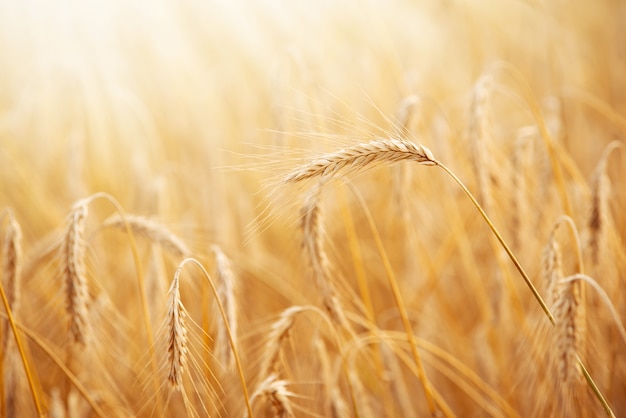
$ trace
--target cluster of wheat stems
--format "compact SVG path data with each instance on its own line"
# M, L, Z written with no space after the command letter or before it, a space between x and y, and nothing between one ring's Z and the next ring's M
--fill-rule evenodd
M626 301L621 292L626 283L625 97L621 94L626 65L616 52L625 30L618 24L626 11L617 1L602 1L592 11L566 5L484 1L474 5L371 1L355 10L349 1L323 2L313 9L295 2L280 13L273 3L160 2L146 9L101 2L67 16L39 3L34 9L0 2L0 58L9 64L0 85L0 259L1 267L0 416L100 417L169 416L323 417L436 416L618 416L626 410Z

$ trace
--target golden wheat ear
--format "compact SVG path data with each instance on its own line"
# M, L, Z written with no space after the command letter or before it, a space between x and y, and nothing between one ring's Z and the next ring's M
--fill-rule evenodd
M179 278L177 275L172 282L169 291L169 296L167 306L167 312L165 321L167 328L167 360L166 364L167 372L167 379L173 389L179 391L183 391L183 379L187 358L187 329L185 323L186 312L180 298L179 283Z
M337 296L335 287L331 275L331 264L325 249L325 241L326 231L324 227L323 214L320 202L321 185L317 185L312 188L307 195L305 202L301 210L302 220L303 240L304 248L316 286L322 297L322 303L332 319L342 328L346 328L349 326L342 306Z
M125 231L128 223L133 233L160 245L169 252L177 256L183 257L187 257L192 254L190 250L183 240L172 232L165 226L155 220L141 216L131 215L126 214L124 218L118 215L112 217L108 219L103 223L102 227L109 227Z
M68 360L71 365L74 357L79 356L91 338L91 325L88 312L88 286L85 259L86 247L85 234L86 222L88 214L87 203L81 200L73 208L69 216L67 225L60 248L61 268L66 294L66 310L68 318Z
M436 161L428 148L403 139L380 139L365 143L362 143L325 155L313 160L309 163L290 172L282 179L286 183L294 183L313 178L319 178L328 179L352 173L361 172L375 164L405 161L412 161L426 165L435 165Z
M12 212L8 210L8 221L5 229L1 248L2 276L3 285L6 289L6 297L14 316L19 317L20 294L22 262L22 234L20 226ZM11 328L5 325L3 328L0 354L1 358L3 375L0 373L0 379L4 380L4 391L0 395L5 397L4 408L1 412L6 416L16 416L20 399L20 387L24 382L24 377L19 359L19 354L14 340L11 335Z
M238 335L238 322L236 292L237 282L230 259L223 253L219 246L213 244L212 249L215 256L217 277L217 289L218 297L222 302L228 320L234 344L238 345L237 337ZM228 370L232 370L236 367L235 360L230 344L227 331L222 321L218 321L218 324L215 339L215 356L220 364Z

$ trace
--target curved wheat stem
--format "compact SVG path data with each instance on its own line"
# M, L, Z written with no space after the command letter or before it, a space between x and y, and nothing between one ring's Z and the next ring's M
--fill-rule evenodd
M552 325L556 324L554 316L512 251L481 205L461 180L447 167L436 159L428 149L420 145L415 145L407 140L377 140L347 148L321 157L300 168L293 171L286 176L284 181L288 183L301 181L309 178L322 176L330 179L343 169L345 173L365 169L368 164L386 161L392 162L404 160L411 160L426 165L436 165L449 175L470 200L511 260ZM614 415L608 403L579 358L577 358L580 367L587 382L602 405L608 417ZM568 213L572 213L565 193L562 199ZM545 126L540 126L542 133L547 135ZM413 342L411 346L415 356L416 348ZM434 405L431 398L430 404L432 412ZM555 170L561 170L557 163ZM407 330L409 337L413 334Z

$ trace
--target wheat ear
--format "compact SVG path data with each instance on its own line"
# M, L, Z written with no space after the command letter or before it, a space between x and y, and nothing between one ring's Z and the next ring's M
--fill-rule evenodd
M218 283L217 288L218 298L222 301L235 345L237 345L237 340L238 320L236 308L237 308L235 295L236 279L232 269L231 262L218 246L215 245L211 247L215 257ZM235 360L230 345L228 335L222 321L219 321L217 328L215 340L215 356L222 365L231 371L235 366Z
M402 139L378 139L370 142L358 144L333 153L330 153L313 160L309 163L287 174L283 179L285 183L294 183L316 177L331 178L337 176L341 173L346 174L361 171L366 167L376 163L385 162L413 161L426 165L435 165L435 161L431 151L427 148Z
M273 409L273 417L278 418L291 418L295 417L290 399L295 394L287 390L287 382L284 380L279 380L276 374L270 374L267 378L260 383L258 387L252 395L249 402L253 403L258 397L264 397ZM246 412L243 417L247 418L249 416Z
M19 308L20 285L21 279L22 255L21 243L22 237L21 229L10 210L8 216L8 224L5 230L2 246L2 278L6 291L6 295L13 314L17 315ZM18 388L21 376L20 371L19 355L16 349L15 341L11 336L10 327L6 326L3 329L2 350L2 364L4 371L4 376L0 376L5 386L3 392L6 400L4 412L7 416L16 416L19 392Z
M243 369L235 342L228 322L228 318L223 305L218 296L217 290L208 272L200 262L193 258L185 258L179 265L176 271L175 278L179 278L185 265L189 263L195 264L202 272L208 283L215 298L221 316L224 322L224 326L226 330L235 361L244 398L246 408L248 416L252 416L252 411L249 394L245 377L243 373Z
M77 346L85 347L90 337L90 325L87 306L88 294L85 260L85 227L88 211L86 202L80 201L72 210L69 216L69 223L63 241L61 249L62 253L62 273L65 284L66 294L66 309L69 319L69 332L68 337L70 351Z
M308 257L316 286L321 294L323 303L331 318L340 325L346 327L347 323L343 309L337 297L334 285L331 279L331 264L324 249L324 244L326 232L324 227L323 216L319 200L320 191L321 186L317 185L309 193L301 210L302 218L302 226L304 238L303 246Z
M185 324L186 313L180 297L179 286L179 277L176 275L170 287L167 312L165 321L168 335L167 344L167 379L173 389L180 391L183 389L183 378L187 356L187 330Z
M31 367L29 363L21 336L13 314L13 309L5 288L4 280L0 280L0 297L6 313L6 319L13 333L15 340L15 345L24 368L29 387L35 407L39 416L45 416L44 407L39 397L35 382L34 376L31 372ZM9 221L8 234L13 243L11 244L3 243L3 256L8 257L15 257L14 260L8 262L3 258L3 267L13 265L14 272L10 273L3 271L2 274L15 275L16 283L19 282L19 273L20 269L19 254L21 254L20 245L20 239L21 235L19 225L14 219L11 212L9 212ZM5 349L9 348L8 343L5 338L2 343ZM8 333L2 337L9 338ZM16 302L16 296L13 301L14 305ZM14 247L7 251L7 244L9 248ZM0 376L0 379L4 379L4 376Z
M7 298L14 315L19 311L22 259L22 252L21 243L22 237L21 228L11 212L9 212L7 229L6 228L2 245L2 278L6 291ZM9 337L9 328L5 326L2 341L2 353L6 353L8 341L12 341Z
M552 233L550 239L543 252L542 257L542 273L545 289L545 293L547 297L547 303L549 307L553 308L559 299L561 285L559 281L563 278L562 261L562 257L559 244Z
M266 340L264 353L261 360L260 371L260 377L268 376L276 371L280 350L282 345L282 341L288 337L290 331L294 324L296 316L305 309L300 306L293 306L284 310L277 321L272 324L271 328Z
M160 244L165 249L169 252L177 256L186 257L191 255L191 251L182 239L176 235L163 225L154 220L142 216L130 215L126 214L123 220L119 215L110 218L103 223L103 227L110 227L126 231L127 223L135 234L146 238L153 242Z
M559 298L554 307L556 323L557 347L558 368L561 379L568 386L572 384L580 378L580 370L578 366L578 357L582 352L584 348L584 318L582 315L580 286L576 286L576 282L567 282L562 285L561 290L559 294Z

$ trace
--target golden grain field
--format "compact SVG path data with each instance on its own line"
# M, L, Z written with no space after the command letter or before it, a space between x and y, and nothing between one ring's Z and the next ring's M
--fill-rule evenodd
M3 307L0 311L0 417L598 417L626 415L626 211L626 4L620 1L462 0L297 0L17 1L0 0L0 254Z

